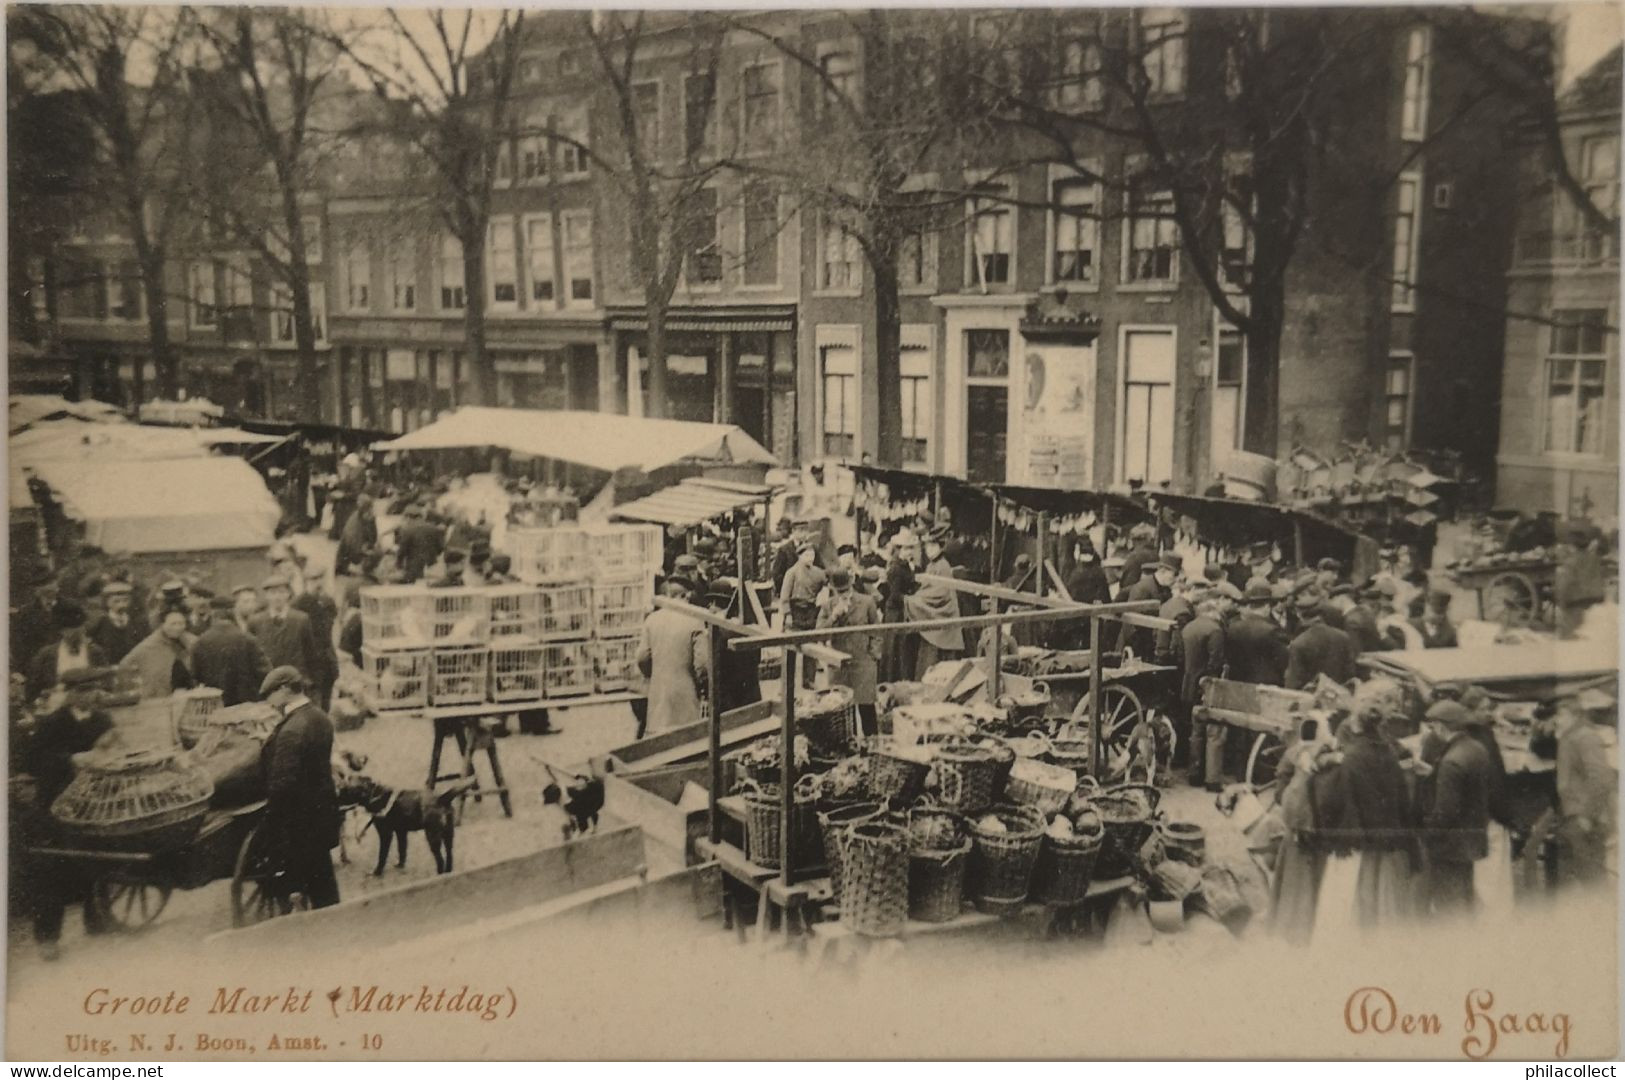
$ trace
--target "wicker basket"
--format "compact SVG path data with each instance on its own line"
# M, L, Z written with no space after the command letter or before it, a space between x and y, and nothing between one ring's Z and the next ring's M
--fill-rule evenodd
M184 761L174 749L151 749L94 758L84 763L77 774L51 805L50 812L65 832L89 846L131 851L159 851L183 845L194 837L206 816L214 785L200 769Z
M1129 785L1105 790L1094 797L1094 802L1103 820L1105 833L1096 868L1097 875L1104 878L1125 876L1131 873L1138 853L1155 828L1154 820L1155 800L1146 796L1144 785Z
M1050 740L1048 749L1041 756L1040 760L1072 770L1075 774L1084 775L1092 771L1092 743L1086 739L1055 738Z
M930 768L930 753L899 745L883 739L878 739L870 744L870 790L878 798L887 800L898 806L910 805L922 793Z
M908 877L908 914L911 919L937 923L950 921L959 916L963 903L965 881L973 842L967 838L960 840L956 846L946 849L923 849L916 847L910 851Z
M873 802L859 802L834 807L816 812L826 866L831 882L832 895L838 899L841 895L843 879L842 836L847 828L879 818L886 810L882 804Z
M1014 762L1005 790L1007 801L1032 806L1046 816L1062 809L1078 784L1076 773L1069 769L1028 758L1019 758Z
M853 690L844 686L835 686L823 691L799 693L797 702L796 719L798 730L805 735L813 751L820 749L836 755L844 755L854 745L858 732L858 717Z
M1034 682L1030 688L1001 695L994 704L998 707L1006 710L1010 721L1014 723L1026 723L1044 720L1052 702L1052 698L1048 685L1042 681Z
M1202 867L1206 857L1205 830L1201 825L1192 822L1176 821L1164 821L1159 828L1166 857L1196 867Z
M178 692L172 698L175 720L175 735L181 746L187 749L194 748L207 730L209 717L223 706L223 695L221 690L206 686Z
M281 718L281 714L272 706L263 702L247 702L219 709L209 714L205 729L195 746L192 760L196 761L208 755L229 735L238 733L252 736L264 742Z
M763 786L752 782L747 784L743 794L746 810L746 857L750 862L767 869L782 869L780 846L783 818L778 786ZM820 848L819 827L814 798L810 785L798 782L793 808L797 868L805 867L814 861Z
M1057 838L1046 831L1034 869L1032 892L1033 898L1046 904L1065 905L1076 903L1085 899L1104 837L1104 825L1098 814L1090 814L1086 819L1092 827L1086 827L1080 821L1077 834L1069 838Z
M969 869L969 889L979 911L990 914L1004 915L1018 910L1028 897L1032 873L1044 833L1045 823L1043 816L1031 807L1004 805L992 811L1007 831L1000 833L982 828L979 822L970 824L972 847Z
M999 758L993 749L967 742L955 742L937 747L935 761L937 784L936 799L946 808L965 814L976 813L993 804L996 797L995 784L1001 769Z
M873 820L847 828L841 842L844 871L841 898L841 923L855 933L868 936L894 936L902 932L908 913L909 854L906 829L898 825Z

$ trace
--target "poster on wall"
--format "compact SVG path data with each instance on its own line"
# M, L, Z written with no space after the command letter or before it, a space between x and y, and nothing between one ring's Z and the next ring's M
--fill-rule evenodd
M1025 391L1023 414L1025 483L1036 487L1083 488L1092 484L1092 444L1090 438L1090 419L1093 413L1095 354L1093 347L1029 343L1023 358Z

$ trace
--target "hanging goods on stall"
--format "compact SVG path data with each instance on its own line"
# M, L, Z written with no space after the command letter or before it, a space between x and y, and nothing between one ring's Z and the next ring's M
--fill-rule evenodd
M931 756L929 749L903 745L885 737L876 737L868 743L870 766L869 786L875 796L901 806L911 804L921 793L930 770Z
M968 886L978 910L988 914L1004 915L1018 910L1028 897L1032 873L1045 828L1044 816L1030 806L1002 805L970 825L972 842Z
M936 778L936 801L950 810L966 814L978 813L993 803L997 796L995 784L1000 768L997 755L990 749L964 740L937 745L933 767Z
M175 734L182 747L188 749L196 746L207 730L209 717L223 706L222 690L210 687L198 687L190 690L178 691L173 698L175 721Z
M908 833L904 827L876 820L847 828L842 841L844 872L840 904L842 924L855 933L867 936L894 936L902 932L908 913L908 884L909 872Z
M926 922L946 922L958 916L962 906L971 842L965 834L962 818L944 811L919 810L909 813L908 826L910 844L908 878L908 910L910 918Z
M134 851L158 851L182 845L195 836L207 812L214 788L205 773L170 748L91 756L52 804L51 813L64 830L88 846Z
M843 873L842 838L844 832L852 826L862 824L880 817L885 811L884 805L877 802L859 802L818 811L817 818L826 864L830 879L832 895L838 899L842 892Z
M1091 807L1083 806L1071 817L1057 817L1056 823L1066 822L1065 826L1046 830L1034 868L1032 894L1034 899L1047 904L1065 905L1084 900L1091 882L1105 835L1104 824L1100 814Z
M833 686L825 690L816 692L806 691L797 694L796 715L797 725L801 733L806 736L813 754L843 756L851 748L859 734L858 717L853 689L843 686Z
M761 785L752 781L746 783L743 798L746 809L746 856L750 862L767 869L782 870L781 851L783 816L778 786ZM821 846L816 808L816 777L806 776L797 782L795 789L792 827L795 831L795 846L802 869L813 860Z
M1140 849L1155 831L1154 813L1160 794L1156 788L1145 785L1124 785L1105 790L1095 797L1095 804L1104 822L1105 837L1095 871L1102 877L1115 877L1131 873Z
M1061 810L1078 786L1078 778L1073 770L1019 755L1012 768L1005 790L1006 798L1011 802L1031 807L1046 816Z

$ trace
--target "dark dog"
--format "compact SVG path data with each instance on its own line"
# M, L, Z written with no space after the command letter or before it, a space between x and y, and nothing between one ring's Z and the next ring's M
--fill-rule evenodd
M373 875L382 876L392 842L398 849L397 868L404 868L407 852L407 835L412 832L423 831L435 861L437 873L452 872L455 824L451 803L474 786L473 779L461 781L437 793L428 789L397 791L359 774L351 780L349 786L355 800L371 817L370 824L377 830L380 841L378 859ZM341 803L347 797L341 790Z
M566 773L569 781L564 791L566 797L562 807L570 820L575 835L582 835L596 830L605 801L605 787L603 778L595 775L578 775ZM551 766L545 766L555 781L544 789L544 802L555 802L558 790L557 775ZM603 766L605 774L612 770L607 760ZM553 799L548 798L550 792L554 795Z

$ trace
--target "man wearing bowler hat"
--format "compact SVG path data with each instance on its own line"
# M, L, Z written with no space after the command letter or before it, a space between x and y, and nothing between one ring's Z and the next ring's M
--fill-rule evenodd
M267 675L260 688L260 697L277 710L282 717L262 750L261 765L267 793L265 829L290 892L302 893L314 909L338 903L339 892L329 852L339 841L340 818L331 763L334 731L331 719L306 696L306 680L294 666L278 666Z
M1269 615L1275 600L1274 591L1267 581L1256 579L1248 583L1243 596L1241 614L1226 627L1226 647L1225 654L1228 678L1240 681L1275 686L1283 685L1288 659L1288 645L1284 631Z
M1300 630L1289 646L1285 684L1288 689L1301 690L1311 686L1320 674L1324 674L1339 684L1346 684L1355 677L1358 648L1348 633L1324 622L1322 610L1323 599L1313 585L1298 591L1294 600Z
M231 706L257 700L259 691L270 666L262 649L254 637L244 632L232 618L233 604L229 597L217 597L212 600L213 614L209 624L193 647L193 674L199 684L222 690L222 705Z

